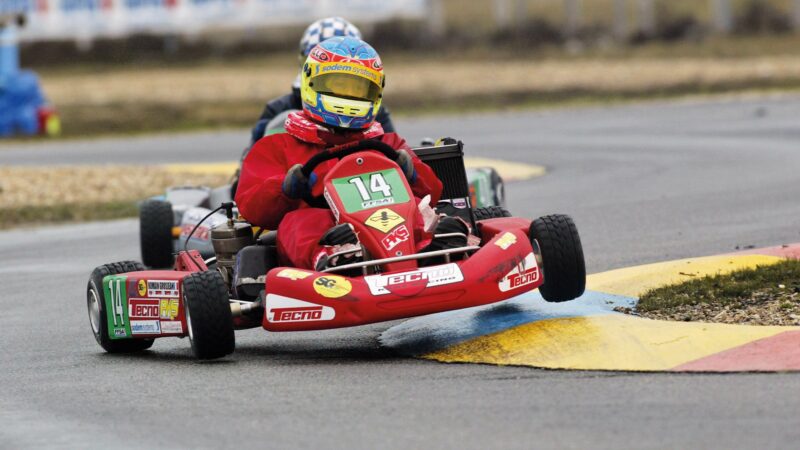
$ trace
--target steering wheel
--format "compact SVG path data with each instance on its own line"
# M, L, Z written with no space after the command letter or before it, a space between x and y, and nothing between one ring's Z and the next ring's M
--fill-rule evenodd
M396 162L400 156L399 152L387 144L381 141L372 139L358 141L355 143L350 143L325 149L311 157L301 168L301 173L308 179L316 168L323 162L335 159L340 159L359 152L368 151L378 151L391 160ZM314 196L309 193L302 199L312 207L327 208L328 204L322 195L318 196Z

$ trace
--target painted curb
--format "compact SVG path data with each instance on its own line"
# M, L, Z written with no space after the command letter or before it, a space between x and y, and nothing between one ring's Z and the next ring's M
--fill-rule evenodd
M494 167L505 181L518 181L525 180L541 176L546 173L546 169L542 166L524 163L485 158L465 157L465 166L468 168L487 167ZM238 167L238 162L218 162L213 163L173 164L161 165L164 169L172 173L215 174L232 175Z
M613 312L616 306L633 307L642 293L652 288L678 283L697 276L728 273L740 269L776 263L786 258L800 258L800 243L732 254L679 260L620 269L588 276L587 291L580 299L560 304L546 303L536 291L499 304L444 313L412 319L386 330L380 337L381 344L400 353L443 362L480 363L502 365L515 365L554 369L626 371L732 372L749 371L800 371L800 327L777 327L658 321Z

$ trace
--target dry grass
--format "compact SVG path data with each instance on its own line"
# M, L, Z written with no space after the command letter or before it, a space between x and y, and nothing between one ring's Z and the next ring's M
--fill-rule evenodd
M650 58L630 60L587 59L569 60L512 60L489 64L484 61L462 61L455 63L426 60L411 64L393 64L387 60L387 103L391 105L393 98L423 98L456 99L460 97L528 92L543 92L594 91L619 93L661 90L675 86L691 84L701 87L726 83L735 84L776 80L800 79L800 54L732 59L700 58ZM259 102L286 93L295 73L293 63L277 69L255 63L251 66L125 70L91 74L70 74L54 75L44 78L44 87L55 104L60 106L159 103L173 105L222 102Z
M640 299L635 312L645 317L661 320L692 321L727 323L741 323L755 325L800 325L800 260L787 260L775 264L740 270L724 275L707 276L680 284L654 289L644 294Z
M120 166L76 166L43 168L33 167L0 167L0 210L30 207L48 207L62 205L93 204L135 201L162 193L168 186L191 184L215 186L223 184L229 176L225 175L214 175L171 173L157 167L137 166L124 167Z

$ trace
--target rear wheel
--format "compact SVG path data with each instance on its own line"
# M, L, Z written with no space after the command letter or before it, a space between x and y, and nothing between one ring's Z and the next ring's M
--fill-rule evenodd
M145 270L147 269L140 263L135 261L122 261L97 267L92 273L87 288L87 304L91 328L98 344L109 353L124 353L141 351L149 348L153 345L154 339L125 339L113 340L109 337L107 312L103 286L103 280L105 276Z
M183 291L187 325L190 341L194 355L199 359L213 359L220 358L233 352L235 347L235 339L233 322L226 285L221 275L216 271L195 272L185 278L183 284Z
M140 206L140 240L142 260L146 266L153 268L170 268L174 262L172 229L174 225L174 217L171 204L163 200L147 199Z
M586 277L585 264L581 241L576 227L572 219L566 215L548 215L533 221L529 233L531 241L535 249L537 242L541 253L542 267L544 282L539 288L542 297L549 302L561 302L574 299L582 295L585 289Z
M482 207L473 209L473 214L476 221L486 220L487 219L498 218L511 217L511 213L505 208L501 206L490 206L486 207Z

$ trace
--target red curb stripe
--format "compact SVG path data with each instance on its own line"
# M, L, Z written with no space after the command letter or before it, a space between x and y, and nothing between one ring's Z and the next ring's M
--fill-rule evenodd
M675 367L670 371L687 372L736 372L753 371L766 372L800 370L800 330L784 332L771 337L762 339Z
M786 245L748 250L740 252L736 252L737 255L747 254L752 255L764 255L795 259L800 259L800 243Z

